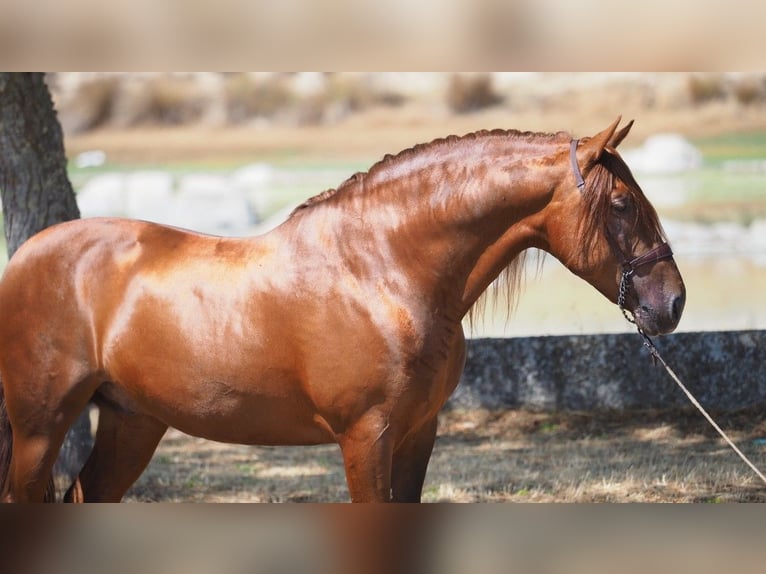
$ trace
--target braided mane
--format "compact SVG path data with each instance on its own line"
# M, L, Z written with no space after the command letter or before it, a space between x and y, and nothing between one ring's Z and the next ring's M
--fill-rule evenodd
M439 148L452 147L463 142L489 138L515 139L529 143L548 141L555 139L567 140L571 138L566 132L544 133L514 130L493 129L495 130L481 130L461 136L451 135L446 137L435 139L428 143L418 144L410 148L405 149L396 154L387 154L379 161L370 167L368 171L355 173L336 188L329 189L309 198L295 208L289 217L291 217L317 204L323 203L347 189L355 187L365 180L391 169L392 167Z

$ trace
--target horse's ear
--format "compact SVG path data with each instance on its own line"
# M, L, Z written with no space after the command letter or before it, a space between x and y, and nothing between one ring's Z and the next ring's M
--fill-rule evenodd
M615 134L618 125L621 120L621 116L618 116L616 120L608 127L594 136L589 138L584 138L578 148L578 160L582 166L590 166L598 160L606 147L610 142Z
M615 150L628 134L635 120L631 120L628 124L613 135L609 141L608 146Z

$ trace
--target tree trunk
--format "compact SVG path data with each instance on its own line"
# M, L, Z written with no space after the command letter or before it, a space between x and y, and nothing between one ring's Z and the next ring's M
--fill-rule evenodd
M42 73L0 73L0 187L9 259L25 240L50 225L79 217L79 212L66 170L67 164L64 148L62 130L55 111L50 94ZM87 408L67 435L56 466L56 474L63 474L69 481L78 474L93 444Z

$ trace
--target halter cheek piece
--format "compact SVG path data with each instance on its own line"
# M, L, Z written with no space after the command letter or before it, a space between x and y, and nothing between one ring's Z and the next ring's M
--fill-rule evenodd
M612 249L619 258L622 266L622 273L617 304L628 321L635 323L634 319L628 315L624 306L626 293L629 287L631 278L638 268L655 263L662 260L672 258L673 254L669 245L665 242L645 253L632 259L628 259L605 224L605 235ZM570 144L570 160L577 186L582 193L585 188L585 182L576 159L576 150L579 140L573 139Z

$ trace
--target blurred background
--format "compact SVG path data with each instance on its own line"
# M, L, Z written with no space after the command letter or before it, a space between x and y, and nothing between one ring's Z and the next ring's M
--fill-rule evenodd
M478 73L386 73L258 72L254 73L51 73L46 76L64 130L71 177L83 217L102 215L125 216L167 223L214 234L243 235L262 233L280 223L298 202L339 184L357 171L364 171L385 155L440 137L482 129L507 128L536 131L568 131L575 137L593 135L620 115L637 122L621 150L648 197L658 209L688 286L688 304L680 331L765 328L766 306L759 299L766 286L766 73L560 73L526 72ZM629 327L612 305L550 257L532 257L524 291L510 321L507 302L498 299L472 327L472 336L511 336L625 331Z
M549 131L568 130L576 137L592 135L620 115L638 120L622 150L662 217L688 284L689 303L679 329L764 328L764 248L766 131L763 73L531 73L272 73L187 73L165 74L57 73L47 75L65 132L72 178L84 216L105 212L172 222L216 233L245 234L267 229L298 201L339 183L383 156L437 137L496 127ZM1 2L0 59L6 68L260 68L559 69L567 67L644 70L762 68L764 7L742 0L617 3L605 1L495 0L367 3L239 0L174 2ZM566 506L530 517L531 505L482 505L451 516L434 516L431 525L398 519L394 529L413 539L411 525L435 536L424 552L439 564L418 572L554 572L645 571L647 561L675 572L710 572L734 565L740 572L759 572L764 560L756 538L760 516L744 524L742 507L707 505L654 507L644 522L631 511L570 506L573 521L561 520ZM381 561L359 568L339 569L315 533L332 534L326 511L309 521L305 505L294 516L247 507L241 525L230 506L204 506L196 519L183 511L199 507L155 505L153 520L103 507L80 513L50 541L39 537L59 522L25 508L17 520L5 520L6 530L26 535L34 545L6 544L22 557L25 572L37 556L41 573L148 567L156 572L205 571L213 567L222 572L406 571ZM508 323L502 301L476 328L475 334L535 334L626 330L619 312L549 257L539 273L533 265L518 309ZM365 509L349 531L364 539L373 521ZM276 542L286 521L299 536ZM566 464L567 444L554 456Z

